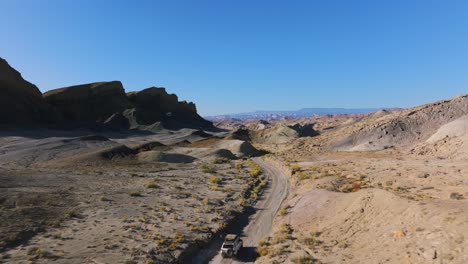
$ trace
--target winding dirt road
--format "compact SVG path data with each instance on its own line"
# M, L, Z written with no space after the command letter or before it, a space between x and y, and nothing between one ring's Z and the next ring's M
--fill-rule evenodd
M282 171L271 163L260 158L254 158L254 162L258 164L263 170L265 175L269 177L269 184L263 195L261 200L255 205L256 212L249 219L249 224L244 228L242 236L244 243L244 248L238 259L223 259L220 254L216 255L209 263L217 264L220 263L226 264L237 263L253 263L255 260L255 250L259 241L270 234L272 227L273 220L280 208L282 203L287 198L289 186L288 177Z

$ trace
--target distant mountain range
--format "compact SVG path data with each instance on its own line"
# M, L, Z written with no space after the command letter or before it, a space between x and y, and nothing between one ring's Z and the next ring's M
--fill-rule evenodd
M319 115L331 115L354 114L363 114L375 112L379 110L385 109L389 109L393 110L397 108L303 108L303 109L292 111L259 111L231 114L212 116L206 116L205 118L209 120L216 120L228 118L238 119L242 120L251 119L270 119L293 118L309 117Z

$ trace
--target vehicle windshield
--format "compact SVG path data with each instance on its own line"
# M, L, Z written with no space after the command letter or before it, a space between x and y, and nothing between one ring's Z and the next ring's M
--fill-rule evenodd
M223 247L224 248L228 249L233 248L233 244L224 244Z

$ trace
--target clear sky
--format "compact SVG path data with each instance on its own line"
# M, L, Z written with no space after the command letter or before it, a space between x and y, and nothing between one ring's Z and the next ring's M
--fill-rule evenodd
M335 0L274 1L246 0L169 0L163 1L75 0L0 0L0 55L43 91L60 87L89 82L115 80L122 81L127 91L138 90L152 86L163 86L183 100L195 101L201 114L209 115L259 110L291 110L307 107L407 107L468 93L468 1L394 0L383 1Z

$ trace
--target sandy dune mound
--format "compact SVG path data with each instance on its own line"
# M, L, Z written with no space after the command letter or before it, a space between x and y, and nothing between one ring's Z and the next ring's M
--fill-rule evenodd
M271 126L273 125L269 122L265 120L259 120L256 124L252 124L249 128L253 130L261 130L265 129L273 127Z
M193 142L188 145L187 146L195 148L203 148L216 146L216 144L222 139L216 138L207 138L209 139L205 139Z
M243 157L256 156L260 154L261 152L248 142L247 142L240 140L220 140L215 147L219 149L225 149L230 151L235 155L238 157Z
M441 158L445 158L464 159L468 158L468 116L464 116L442 126L425 142L418 145L409 151L412 153L420 155L435 155Z
M232 157L232 155L239 157L257 156L261 152L248 142L242 140L232 139L209 138L207 139L183 145L183 147L194 148L190 151L198 152L198 154L203 156L212 155L222 157L228 155L225 157ZM205 154L200 154L203 152Z
M342 121L337 127L339 129L345 128L346 127L351 126L360 121L362 119L358 118L350 118L346 119L343 123Z
M62 155L56 156L38 163L39 166L44 167L65 167L77 165L83 165L85 164L90 166L95 165L102 165L106 163L116 161L120 162L126 160L133 159L138 152L124 145L113 142L111 147L107 146L95 147L97 148L84 149L71 155L70 153L65 153Z
M191 135L196 136L198 136L204 138L212 137L212 135L205 132L205 131L200 130L196 130L192 132Z
M463 136L468 135L468 116L464 116L460 118L459 118L440 127L435 134L434 134L425 142L432 143L448 137L450 138Z
M15 163L27 166L35 164L43 163L55 160L82 155L86 153L92 153L104 149L114 148L120 146L120 144L101 136L92 135L88 136L63 139L51 137L51 138L38 139L24 138L20 137L16 138L12 138L9 142L0 146L0 162L5 163Z
M229 160L237 159L236 155L233 154L230 150L224 149L218 149L213 152L213 156L217 157L218 158L222 158L231 159Z
M180 141L170 145L170 147L187 147L191 145L192 143L188 140L184 140Z
M190 163L196 160L195 159L195 158L191 156L177 153L173 153L158 151L146 151L137 154L137 159L141 161L148 162L156 162L177 163Z
M326 263L341 263L350 255L354 260L347 260L346 263L381 263L388 260L393 260L387 263L432 263L436 259L451 259L451 263L461 263L468 258L468 253L463 249L468 247L468 241L460 232L460 225L466 225L465 221L468 208L466 203L464 211L460 211L455 204L461 205L459 201L442 201L429 204L406 200L383 190L375 189L369 189L349 194L335 193L323 190L317 190L309 191L292 203L294 206L289 217L290 222L295 230L315 230L321 233L319 239L325 244L336 242L342 244L340 252L320 252L320 260ZM310 236L307 232L303 236ZM448 221L447 216L452 216Z
M232 151L227 149L211 148L196 148L181 147L177 148L173 148L170 152L175 153L182 155L188 156L201 160L209 161L213 160L217 158L221 158L230 160L234 160L238 158Z
M342 151L356 151L379 150L391 147L400 146L409 147L415 144L423 142L433 135L441 126L468 114L468 96L460 96L449 100L441 101L397 112L390 113L377 118L366 118L347 128L338 132L335 138L342 138L338 140L333 139L330 149Z
M153 142L144 143L134 148L135 150L139 152L148 151L154 150L166 147L167 146L163 144L158 141L151 141Z
M184 145L173 146L171 152L179 153L185 155L189 155L198 159L208 159L221 158L234 159L246 157L257 156L263 153L257 149L249 143L241 140L230 140L214 138L209 139Z
M297 124L288 126L286 125L280 125L266 129L253 131L249 131L249 136L252 142L260 144L282 144L287 143L297 138L302 137L310 137L317 136L319 133L313 128L313 124L303 124L305 125ZM242 138L243 134L239 131L232 135L237 137Z
M111 160L130 157L136 154L138 152L126 146L122 145L120 146L112 147L112 148L104 150L98 152L98 155L104 158L104 159Z
M110 141L109 138L106 137L101 135L87 135L89 136L76 137L78 138L64 139L63 141L64 143L77 142L101 142Z
M245 141L250 142L251 140L251 139L250 135L249 130L245 129L238 129L236 130L226 137L226 139L242 140Z
M379 118L387 115L391 113L390 112L386 110L382 109L382 110L377 111L371 114L370 117L373 118Z
M286 143L294 139L300 137L299 132L294 129L287 126L279 126L277 127L269 128L257 131L251 131L250 135L252 139L252 141L257 143L264 144L281 144Z
M303 124L305 125L298 124L294 124L296 125L288 126L298 132L300 137L313 137L319 135L319 134L314 128L314 124Z

